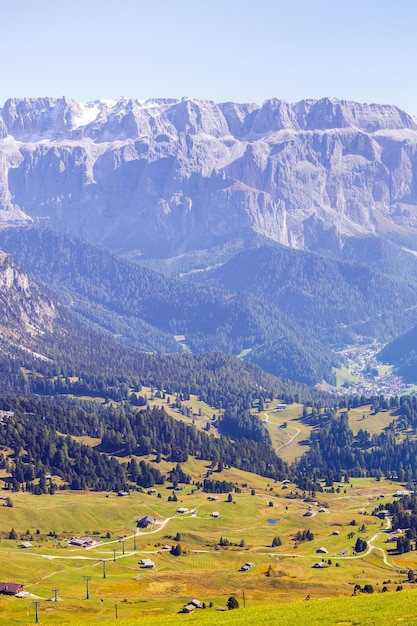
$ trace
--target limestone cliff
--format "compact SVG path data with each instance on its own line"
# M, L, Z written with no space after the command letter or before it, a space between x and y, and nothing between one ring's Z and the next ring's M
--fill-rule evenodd
M12 257L0 251L0 352L15 348L22 348L31 352L38 349L42 342L42 337L47 333L53 333L60 324L60 315L52 298L13 261Z
M417 250L417 124L411 116L393 106L369 105L327 98L290 104L276 99L257 105L192 100L139 100L100 101L84 104L65 98L58 98L8 100L0 111L0 219L5 221L40 220L55 229L80 235L120 251L140 251L143 255L166 256L208 247L257 233L295 248L338 250L348 236L376 235Z

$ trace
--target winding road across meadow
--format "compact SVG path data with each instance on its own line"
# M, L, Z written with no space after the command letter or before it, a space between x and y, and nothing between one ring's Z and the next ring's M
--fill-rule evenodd
M294 440L301 432L301 430L294 426L287 426L287 429L290 428L296 431L294 435L292 435L288 441L275 448L276 452L287 446L291 444ZM265 422L268 423L278 426L280 426L280 424L278 424L269 420L269 416L271 413L275 413L277 411L267 411L269 412L265 412L266 418Z
M391 518L386 518L386 528L378 532L366 542L368 545L366 551L358 554L348 555L328 555L341 560L360 559L366 557L373 551L381 552L383 563L388 567L397 571L398 567L389 562L387 552L383 548L373 545L377 538L391 528ZM105 560L113 560L132 556L138 553L145 553L144 551L131 551L111 557L90 557L83 555L71 554L73 555L48 555L33 553L30 555L50 560L60 559L71 560L96 561L99 563ZM136 536L147 535L157 533L163 530L169 521L178 517L187 517L192 518L196 516L196 509L191 509L188 513L174 516L167 518L162 521L157 523L157 527L147 532L137 531L134 535L126 536L124 540L132 539ZM304 555L293 552L292 553L272 552L256 552L256 554L267 555L271 557L298 558L312 559L317 558L316 555ZM191 550L195 553L217 553L217 550ZM120 544L120 539L107 542L103 547L112 544ZM96 544L82 549L87 550L99 547ZM161 550L146 551L147 554L156 554ZM248 551L242 551L241 555L247 555Z

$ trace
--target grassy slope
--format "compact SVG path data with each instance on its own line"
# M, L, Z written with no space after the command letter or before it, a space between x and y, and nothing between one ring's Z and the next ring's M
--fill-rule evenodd
M306 441L310 437L311 427L302 420L303 406L296 403L289 405L283 410L279 412L273 410L280 401L274 400L264 412L259 414L260 418L264 420L269 420L265 424L269 432L273 446L277 451L278 455L287 462L291 463L304 454L308 448ZM284 428L282 426L286 422L288 427Z
M293 462L308 450L308 440L313 427L307 421L302 418L303 407L299 404L288 405L285 409L279 412L273 411L278 402L274 400L264 412L258 414L264 421L268 416L268 420L265 424L270 434L273 445L279 456L289 463ZM395 411L381 411L375 414L371 409L371 404L349 410L349 425L355 436L362 429L367 430L371 435L380 433L390 425L397 417ZM281 427L284 423L288 423L286 428Z
M247 601L245 610L240 596L240 609L233 611L225 611L225 598L211 609L199 610L188 616L165 611L158 602L127 602L119 601L117 605L118 619L115 619L115 602L93 598L88 601L74 601L71 605L72 615L63 609L63 603L41 604L39 614L41 624L82 624L103 622L123 626L128 624L139 623L145 626L175 626L184 622L202 625L232 625L273 626L284 624L288 626L313 626L320 625L324 626L338 624L342 626L390 626L395 623L404 626L413 626L417 620L416 590L409 590L399 593L392 593L319 601L282 603L271 600L265 603ZM5 600L0 597L0 624L23 624L34 623L34 606L28 601ZM9 605L16 604L16 609L9 613ZM80 591L85 591L85 584Z
M361 429L368 431L371 435L380 433L383 430L392 422L396 419L395 411L383 411L376 413L371 412L371 405L365 405L349 411L349 425L354 434L357 435L358 431ZM364 415L366 419L362 419Z

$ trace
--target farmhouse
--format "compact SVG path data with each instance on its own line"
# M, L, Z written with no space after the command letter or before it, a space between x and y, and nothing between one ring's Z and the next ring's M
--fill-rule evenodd
M138 520L137 526L140 528L148 528L148 527L153 525L156 520L151 516L150 515L146 515Z
M22 541L20 545L21 549L22 548L28 549L33 547L32 543L28 541Z
M23 585L18 583L11 582L3 583L5 582L0 582L0 594L7 595L11 595L15 596L19 593L23 591Z
M188 603L195 606L195 608L202 608L201 602L197 599L193 599Z
M328 552L328 550L327 549L323 547L319 547L318 549L317 547L316 553L320 553L327 554Z
M247 571L256 566L255 565L253 562L246 562L240 569L240 571Z
M84 547L83 539L73 538L69 541L69 545L73 545L79 547Z
M219 518L219 513L218 511L214 511L211 513L211 517L215 518Z
M139 563L142 568L153 569L155 566L154 562L149 558L144 558L139 561Z
M69 545L73 545L79 547L83 547L85 548L99 543L99 542L90 537L86 537L78 538L73 537L69 542Z
M185 507L181 507L177 509L177 512L183 514L188 512L188 509Z

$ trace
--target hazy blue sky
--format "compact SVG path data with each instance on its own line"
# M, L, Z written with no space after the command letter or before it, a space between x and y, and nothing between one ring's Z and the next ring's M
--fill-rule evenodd
M262 102L272 96L293 102L303 99L329 96L366 102L394 104L417 116L417 1L412 0L66 0L16 0L2 3L0 44L1 64L0 105L10 97L59 96L65 95L85 102L100 98L195 97L217 101Z

